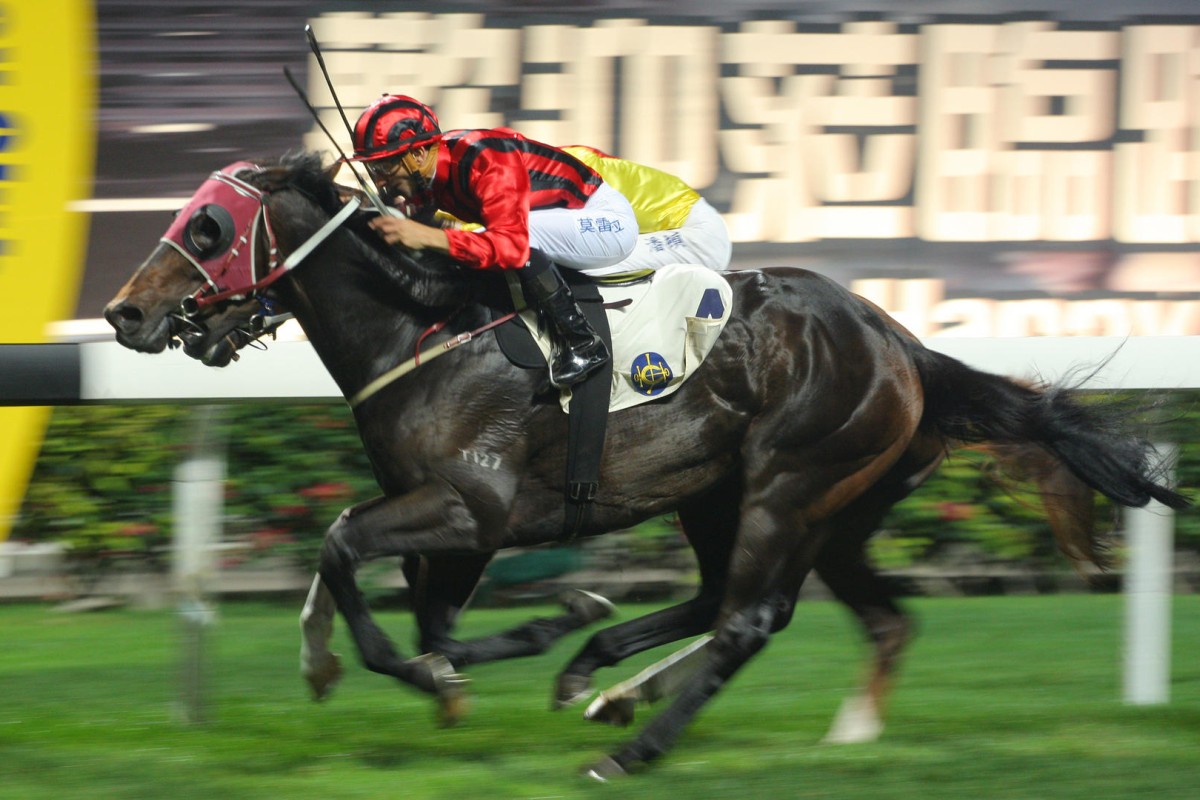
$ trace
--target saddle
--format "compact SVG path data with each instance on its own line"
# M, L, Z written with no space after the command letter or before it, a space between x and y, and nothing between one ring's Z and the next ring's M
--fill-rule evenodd
M721 274L700 266L679 264L625 280L596 280L571 270L560 270L588 321L609 347L612 358L609 363L560 395L560 405L568 415L567 493L563 538L572 541L585 525L598 487L608 413L671 395L700 366L728 320L732 305L732 289ZM509 287L518 316L494 329L499 348L517 368L545 370L551 349L550 339L539 327L536 315L526 307L516 275L508 275Z
M538 337L543 335L537 330L536 315L528 309L516 276L506 273L514 307L520 313L508 322L493 329L501 350L513 365L523 369L543 369L547 368L548 338L544 347L539 344ZM572 293L592 328L602 337L611 350L611 335L598 282L572 269L560 269L559 273L571 289ZM492 309L493 320L505 315L504 309Z

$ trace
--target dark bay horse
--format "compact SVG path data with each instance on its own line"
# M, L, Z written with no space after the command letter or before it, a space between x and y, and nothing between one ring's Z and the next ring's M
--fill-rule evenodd
M994 443L1037 471L1062 548L1079 559L1099 560L1086 509L1095 490L1124 506L1188 503L1163 484L1147 442L1122 430L1118 417L1059 388L1033 387L975 369L926 348L879 309L819 275L799 269L779 268L728 273L734 296L732 319L701 369L673 395L610 416L599 493L584 536L620 529L675 510L700 564L702 586L696 598L595 634L559 676L555 699L564 704L585 695L593 672L646 649L712 631L669 706L621 749L593 765L589 774L604 779L664 754L703 705L791 618L803 579L814 569L862 622L876 649L866 697L878 713L892 666L909 633L906 619L864 556L865 542L890 507L917 487L940 462L950 442ZM593 608L573 609L564 620L536 620L512 636L469 644L451 639L453 624L492 555L501 548L551 543L561 536L567 420L553 398L539 395L540 375L512 368L488 336L400 376L353 409L383 496L345 510L326 535L305 625L318 664L314 686L320 694L337 673L326 645L333 604L344 617L365 666L453 700L455 677L444 668L537 651L566 630L602 615ZM302 261L251 288L203 272L176 246L160 243L104 311L122 345L156 353L178 338L190 355L220 366L248 339L241 327L265 300L294 314L342 393L349 398L411 354L433 326L446 323L442 338L475 331L507 300L503 282L463 271L442 259L390 250L353 214ZM249 245L272 264L309 245L311 236L345 210L345 196L312 154L238 172L239 180L258 190L267 225L255 229ZM404 659L374 621L354 579L359 564L383 556L402 556L413 586L422 647L444 659ZM211 255L227 237L218 212L201 205L179 223L192 254Z

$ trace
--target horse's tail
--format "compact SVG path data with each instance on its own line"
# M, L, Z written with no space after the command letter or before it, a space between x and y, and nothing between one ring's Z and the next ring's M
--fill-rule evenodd
M1190 505L1189 500L1166 485L1164 471L1150 443L1122 428L1120 415L1109 404L1081 402L1076 393L1062 386L1035 387L976 369L918 344L914 348L914 357L926 394L921 426L934 429L947 439L965 443L983 443L1011 448L1008 464L1021 460L1035 467L1035 477L1053 522L1057 513L1064 526L1054 525L1060 546L1069 555L1099 563L1102 557L1092 538L1090 521L1083 532L1084 518L1090 519L1090 494L1083 487L1091 487L1121 506L1140 507L1154 499L1176 510ZM1050 459L1037 459L1037 445Z

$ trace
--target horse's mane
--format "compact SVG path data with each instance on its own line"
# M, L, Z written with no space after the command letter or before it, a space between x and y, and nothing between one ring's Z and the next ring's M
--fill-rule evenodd
M407 251L388 245L367 225L374 213L356 213L344 226L359 243L360 256L408 298L422 306L439 309L460 305L465 297L472 294L469 277L461 266L444 254L422 251ZM323 165L321 155L312 152L298 151L258 162L258 171L246 171L239 176L258 188L270 192L292 189L304 195L327 216L331 217L343 208L347 189L332 180L337 168Z

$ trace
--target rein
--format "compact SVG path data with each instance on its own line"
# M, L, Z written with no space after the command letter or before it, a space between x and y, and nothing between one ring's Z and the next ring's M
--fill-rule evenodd
M418 340L413 357L375 378L351 397L348 402L352 410L387 386L422 365L445 353L471 341L477 336L503 324L516 317L519 313L514 310L472 331L461 333L423 355L420 350L421 342L428 336L441 330L453 316L432 326L425 331Z
M427 337L440 331L452 320L458 309L448 318L429 327L419 337L414 349L414 356L372 380L348 400L351 409L355 408L391 383L425 363L445 353L471 341L479 335L495 328L513 319L526 309L523 299L518 296L513 297L518 310L509 312L474 330L460 334L442 343L436 348L424 354L420 351L421 344ZM616 302L603 304L606 309L627 307L633 301L627 298Z

